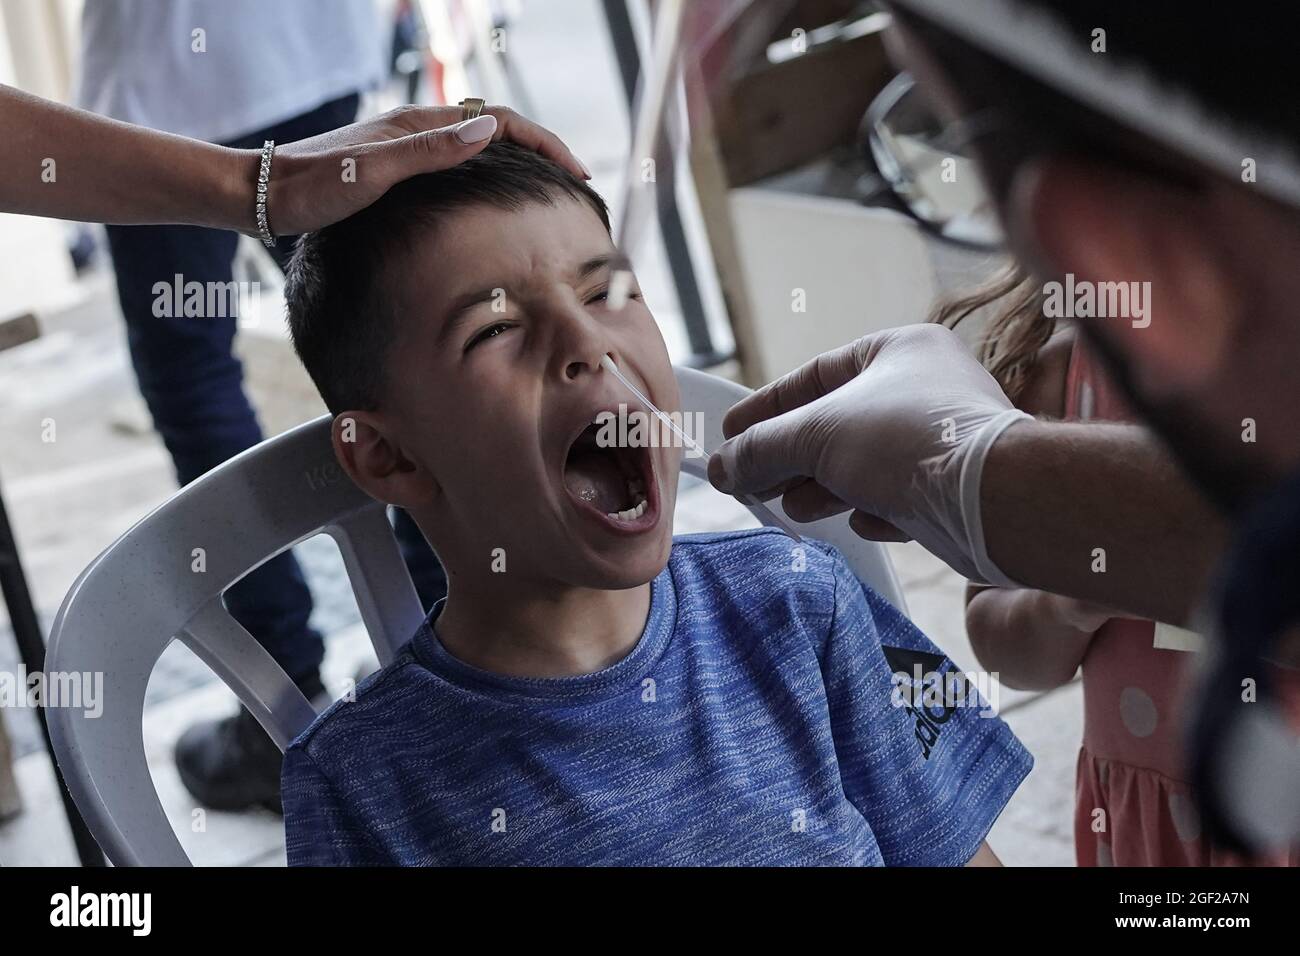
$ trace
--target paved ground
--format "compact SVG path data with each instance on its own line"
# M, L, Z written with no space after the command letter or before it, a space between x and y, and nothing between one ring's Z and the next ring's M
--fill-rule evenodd
M170 463L156 436L150 431L130 373L110 279L101 271L83 280L83 305L60 315L45 316L42 340L0 355L0 478L40 612L47 625L72 581L96 554L175 489ZM230 712L234 699L186 649L177 645L166 651L150 682L144 732L155 784L172 823L195 862L220 865L284 863L280 820L266 813L202 815L203 829L195 829L195 807L181 786L170 760L171 744L191 721ZM1002 693L999 702L1004 715L1035 755L1038 765L997 824L991 841L1007 863L1070 865L1072 857L1069 823L1081 712L1077 685L1043 697ZM573 50L573 21L558 15L531 23L518 36L515 50L530 84L537 88L538 119L559 132L593 168L598 189L613 196L623 163L616 144L627 140L610 60L597 48L591 70L528 70L527 63L553 63L552 50ZM0 860L7 865L75 862L50 773L30 711L3 712L19 756L17 771L26 811L0 826ZM328 635L327 682L337 689L367 661L369 650L334 544L320 537L298 547L317 606L313 624ZM962 622L962 580L916 546L890 546L914 619L964 668L975 669ZM676 524L680 532L739 526L750 517L738 506L698 484L683 489ZM663 266L641 271L672 351L678 355L682 338ZM13 670L18 662L6 621L0 618L0 670ZM281 425L313 414L263 406L264 419ZM595 28L596 5L564 0L564 6L581 14L587 31ZM47 419L55 421L57 441L41 441ZM591 84L591 75L604 75L608 82Z

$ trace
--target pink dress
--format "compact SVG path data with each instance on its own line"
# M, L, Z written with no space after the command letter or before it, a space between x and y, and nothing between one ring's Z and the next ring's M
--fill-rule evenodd
M1146 620L1112 619L1096 633L1082 662L1085 716L1083 740L1077 763L1075 835L1077 861L1080 866L1247 866L1244 860L1213 846L1205 839L1184 771L1185 686L1195 653L1154 647L1155 625ZM1132 421L1132 415L1091 355L1080 342L1072 351L1066 382L1066 417L1082 420ZM1278 688L1293 707L1300 699L1300 672L1277 668ZM1257 861L1256 865L1300 866L1300 849Z

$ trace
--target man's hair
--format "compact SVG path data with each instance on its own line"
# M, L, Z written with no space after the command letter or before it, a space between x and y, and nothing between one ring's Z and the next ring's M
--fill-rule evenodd
M388 293L388 283L401 272L394 268L422 232L438 228L441 218L453 210L480 204L514 211L534 202L555 206L558 199L568 198L589 205L609 232L610 224L605 202L589 185L536 152L514 144L496 143L453 168L414 177L396 186L368 208L340 222L301 237L287 270L285 293L289 327L294 347L332 414L348 409L376 410L385 386L385 360L399 323L397 299Z

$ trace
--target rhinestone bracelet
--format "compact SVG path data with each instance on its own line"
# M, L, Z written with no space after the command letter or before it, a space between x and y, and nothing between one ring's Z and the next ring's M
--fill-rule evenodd
M256 190L256 214L259 233L264 244L269 248L275 246L275 237L269 227L267 215L267 199L272 160L275 144L274 140L268 140L263 143L260 167Z

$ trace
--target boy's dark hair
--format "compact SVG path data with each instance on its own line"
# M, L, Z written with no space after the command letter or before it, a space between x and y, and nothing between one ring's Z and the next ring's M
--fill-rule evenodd
M553 205L563 196L589 204L608 231L611 227L605 202L588 184L532 150L510 143L494 143L461 164L446 170L417 176L399 184L365 210L300 239L287 270L285 293L289 327L294 347L332 414L348 409L375 410L382 395L386 352L393 340L398 318L395 300L387 293L385 277L393 275L390 264L408 249L419 232L437 227L440 216L452 210L479 204L514 210L532 202Z

